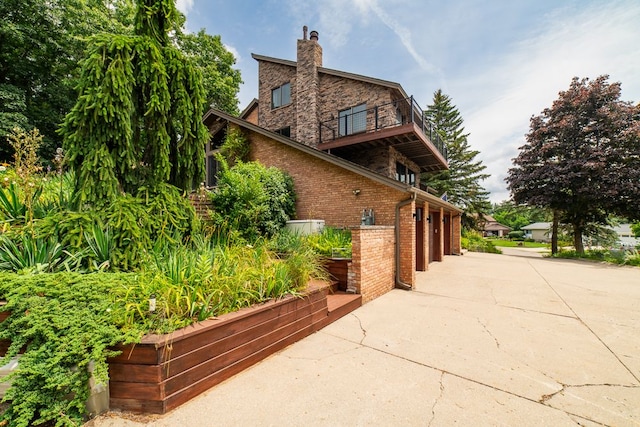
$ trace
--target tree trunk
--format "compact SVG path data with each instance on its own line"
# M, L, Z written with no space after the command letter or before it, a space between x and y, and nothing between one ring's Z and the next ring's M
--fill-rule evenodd
M554 209L553 211L552 234L552 238L551 245L552 255L556 255L558 252L558 234L559 216L558 211Z
M576 251L577 254L583 255L584 253L584 248L582 238L582 234L583 228L579 225L574 224L573 227L574 231L573 235L574 239L574 247Z

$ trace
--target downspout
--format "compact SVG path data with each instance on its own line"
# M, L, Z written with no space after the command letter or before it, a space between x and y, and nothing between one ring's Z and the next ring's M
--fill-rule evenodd
M395 287L400 289L407 290L412 290L412 285L406 283L401 280L400 267L400 209L405 206L415 201L417 194L413 191L410 198L399 202L396 206L395 213L395 241L396 239L395 256L396 271L395 278Z

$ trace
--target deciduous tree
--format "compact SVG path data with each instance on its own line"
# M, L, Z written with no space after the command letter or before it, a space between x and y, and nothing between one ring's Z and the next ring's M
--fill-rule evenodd
M613 214L636 219L640 216L640 124L640 107L620 100L621 83L608 83L608 76L604 75L594 80L573 78L568 90L559 92L559 98L539 115L531 118L530 130L526 137L526 144L522 146L506 179L515 202L554 209L560 214L560 221L572 225L574 244L577 252L584 253L582 238L589 224L606 224L609 216Z

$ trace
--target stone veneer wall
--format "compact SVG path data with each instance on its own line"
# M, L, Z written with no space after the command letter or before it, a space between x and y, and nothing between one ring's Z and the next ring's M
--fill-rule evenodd
M297 95L296 102L296 140L308 145L315 147L319 141L319 129L318 100L319 84L318 67L322 67L322 49L317 40L305 40L297 40L297 59L296 82L295 81Z
M266 129L274 131L289 126L291 129L291 139L297 139L296 130L296 116L295 107L297 99L296 74L295 67L264 61L260 61L259 66L259 102L258 125ZM289 82L291 85L291 103L274 109L271 108L271 90Z

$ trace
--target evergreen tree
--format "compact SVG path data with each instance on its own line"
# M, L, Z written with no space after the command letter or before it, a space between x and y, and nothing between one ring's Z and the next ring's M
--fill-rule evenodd
M78 100L60 128L69 165L75 172L74 198L79 207L87 205L98 206L108 203L121 193L135 194L142 188L152 191L160 184L167 182L187 191L197 185L204 175L204 145L208 138L208 132L201 120L206 103L201 74L191 61L172 44L169 35L179 24L181 16L175 7L174 0L138 0L133 35L102 34L93 37L81 69Z
M463 119L449 96L444 94L440 89L434 93L433 104L428 106L425 115L435 127L447 147L449 170L422 174L422 183L435 190L440 196L446 193L448 201L464 209L463 223L467 228L476 226L474 218L488 212L490 208L488 197L489 193L479 183L490 176L482 172L486 169L480 160L475 160L480 151L471 150L467 139L469 134L464 132Z

